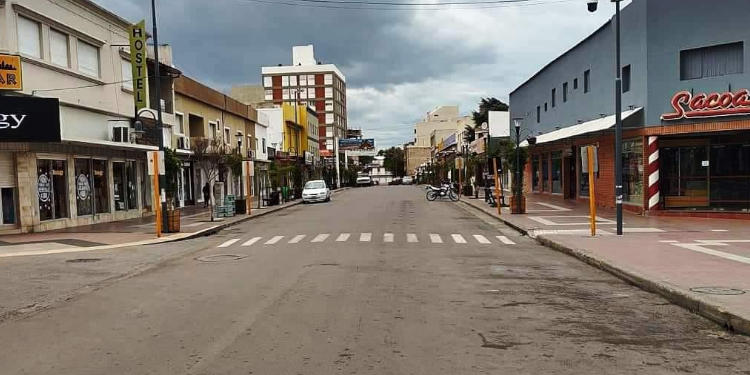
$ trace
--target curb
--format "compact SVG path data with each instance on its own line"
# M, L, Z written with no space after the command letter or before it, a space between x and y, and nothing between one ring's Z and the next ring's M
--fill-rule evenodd
M572 248L550 239L543 235L539 235L533 239L538 243L549 248L576 258L582 262L609 273L620 279L645 291L659 295L674 304L684 308L691 312L713 321L730 331L750 336L750 317L744 317L731 312L714 303L699 299L682 290L672 287L665 283L651 280L635 271L619 267L588 254L585 250ZM529 236L527 230L501 217L490 215L481 208L473 204L461 201L462 203L498 220L524 235Z

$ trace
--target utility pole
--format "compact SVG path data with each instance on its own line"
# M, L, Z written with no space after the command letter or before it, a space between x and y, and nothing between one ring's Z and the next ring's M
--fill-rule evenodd
M336 174L336 185L337 189L341 188L340 170L339 163L339 157L338 142L338 138L335 134L334 137L334 150L335 154Z
M154 68L156 100L158 140L159 144L159 151L163 154L165 149L164 144L163 122L161 106L161 98L160 83L161 77L160 72L159 49L155 0L151 0L152 14L152 32L154 40L154 50L155 70ZM166 183L166 173L163 174L159 173L159 183L157 187L159 191L160 202L154 202L154 205L161 204L161 220L163 224L166 224L167 220L165 215L167 206L165 189ZM160 217L157 214L157 219Z
M616 174L615 184L617 235L623 235L623 180L622 176L623 172L622 159L622 91L621 66L621 35L620 0L613 0L616 5L616 89L616 103L615 114L616 118L615 133L615 176Z

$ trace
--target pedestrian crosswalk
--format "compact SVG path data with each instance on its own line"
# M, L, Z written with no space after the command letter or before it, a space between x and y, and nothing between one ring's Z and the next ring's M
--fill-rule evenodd
M471 244L488 245L496 244L505 245L513 245L517 243L506 236L500 235L494 236L488 236L484 234L476 234L466 235L458 233L452 233L443 235L435 233L424 234L412 233L383 233L381 237L374 237L372 233L343 233L333 234L327 233L311 234L275 235L263 237L259 236L248 238L234 238L225 240L216 246L220 248L226 248L245 240L240 244L241 248L256 245L261 246L283 244L324 243L375 243L380 242L388 244L398 243L417 244L421 242L431 244L448 244L467 245Z

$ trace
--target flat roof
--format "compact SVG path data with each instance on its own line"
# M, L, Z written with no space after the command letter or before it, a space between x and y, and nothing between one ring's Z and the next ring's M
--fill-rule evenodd
M342 81L346 82L346 79L343 73L333 64L321 64L319 65L290 65L280 66L262 67L262 74L276 74L299 73L315 73L332 72L336 74Z

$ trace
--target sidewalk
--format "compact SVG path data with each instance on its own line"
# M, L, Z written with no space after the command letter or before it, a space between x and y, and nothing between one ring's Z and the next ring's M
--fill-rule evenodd
M547 196L529 195L527 199L527 215L511 215L508 208L503 208L500 219L513 228L536 239L539 243L569 254L615 275L646 290L659 294L671 301L735 331L750 335L750 240L750 225L742 220L663 217L647 217L624 213L624 236L615 236L615 210L597 209L597 237L590 237L588 205ZM479 199L462 197L461 202L497 218L496 208L489 207L480 195Z
M165 233L158 239L155 234L155 217L151 216L135 219L55 230L37 233L17 234L0 236L0 258L17 256L40 255L80 251L90 251L167 242L209 235L229 226L299 204L302 200L296 200L285 204L258 209L252 207L250 215L238 214L233 217L210 220L210 213L208 208L196 206L182 209L181 216L181 231L177 233Z

